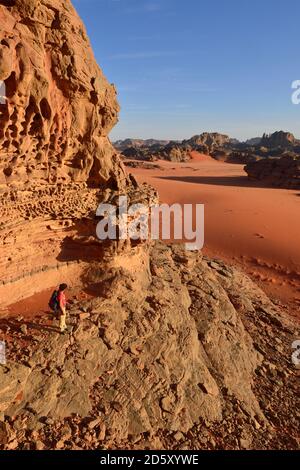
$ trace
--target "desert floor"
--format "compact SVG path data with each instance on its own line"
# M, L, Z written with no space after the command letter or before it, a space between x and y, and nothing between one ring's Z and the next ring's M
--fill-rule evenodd
M139 182L147 182L158 190L161 202L186 204L187 203L201 203L205 205L205 243L203 252L212 257L220 258L243 269L271 298L287 305L290 314L299 318L300 298L300 219L299 214L300 194L296 191L269 187L259 182L250 181L243 169L244 165L231 164L218 161L206 156L193 152L193 159L187 163L178 163L162 161L155 162L160 169L129 168Z

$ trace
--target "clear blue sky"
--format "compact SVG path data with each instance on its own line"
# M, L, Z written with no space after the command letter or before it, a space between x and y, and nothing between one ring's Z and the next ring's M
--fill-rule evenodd
M206 131L219 131L240 139L258 136L265 132L287 129L300 138L300 107L291 103L291 82L300 78L300 0L73 0L73 4L84 21L98 62L109 81L116 84L121 108L120 121L110 135L113 140L121 138L151 138L181 139Z

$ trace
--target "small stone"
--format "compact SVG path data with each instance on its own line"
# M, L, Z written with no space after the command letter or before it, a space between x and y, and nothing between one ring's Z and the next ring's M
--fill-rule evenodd
M251 447L251 443L248 439L240 438L239 442L240 448L245 449L250 449Z
M65 424L60 431L60 435L61 439L65 440L65 441L70 439L72 436L72 432L70 426L69 426L66 424Z
M88 427L91 430L98 426L100 424L101 420L101 418L96 418L98 419L95 419L89 422Z
M84 436L84 440L87 442L92 442L93 439L91 434L90 433L86 433Z
M216 270L220 269L220 265L213 261L211 261L207 264L213 269L217 269Z
M183 443L179 448L179 450L186 451L186 450L190 450L190 446L188 441L185 442L187 443Z
M162 410L166 411L167 412L171 412L173 408L173 402L172 397L168 396L162 398L160 403Z
M39 435L37 431L32 431L31 434L31 439L33 440L37 440L37 439Z
M137 344L132 343L130 347L130 351L132 354L137 356L138 355L141 353L141 346Z
M9 434L8 428L6 423L2 422L0 422L0 445L3 445L7 444L8 438L8 432Z
M43 450L45 447L42 441L38 440L35 442L35 446L36 450Z
M184 439L184 435L180 432L179 431L175 433L173 437L174 437L174 439L178 442Z
M112 408L116 411L119 412L123 409L122 408L121 404L117 402L113 402L112 404Z
M58 449L63 449L64 447L64 440L60 440L56 442L55 448Z
M71 376L71 372L69 370L65 370L61 373L61 377L65 379L69 378Z
M54 420L52 418L48 417L47 418L45 421L46 424L49 425L53 425L54 424Z
M140 442L142 438L142 436L140 435L131 435L130 437L130 441L132 444L136 444Z
M138 360L137 358L136 364L137 368L141 370L144 370L145 366L144 362L139 358Z
M100 441L104 441L106 433L106 427L104 423L102 423L99 427L99 431L97 435L97 439Z
M199 383L198 385L203 392L213 396L215 397L219 395L219 390L215 382L211 381L212 382Z
M82 313L80 313L79 316L79 320L82 321L89 318L90 317L90 313L86 312Z
M255 419L254 418L253 422L255 429L258 430L262 427L261 426L257 420Z
M20 328L20 331L25 335L27 335L28 331L28 329L26 324L22 324Z
M210 437L209 442L212 447L216 447L216 442L212 437L211 439Z
M15 439L12 441L6 446L7 450L15 450L18 446L18 441L19 440Z
M276 372L277 368L277 366L276 365L271 363L267 363L266 365L266 369L270 371Z

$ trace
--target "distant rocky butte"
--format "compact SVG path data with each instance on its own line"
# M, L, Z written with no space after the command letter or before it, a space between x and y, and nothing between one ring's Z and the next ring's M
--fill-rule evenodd
M180 142L168 141L161 141L152 139L148 140L136 140L128 139L116 142L115 146L125 158L130 158L149 161L149 160L164 159L174 161L186 161L190 159L192 150L209 155L216 159L230 163L245 164L258 161L263 158L285 156L287 152L293 152L295 156L300 154L300 141L295 138L291 133L279 131L269 135L264 134L262 138L258 137L241 142L224 134L205 132Z
M275 187L291 188L300 189L300 157L296 157L292 155L286 155L285 157L279 158L262 159L257 162L249 163L245 166L245 170L250 179L265 182Z
M229 144L231 140L229 136L223 134L217 133L211 133L205 132L200 135L196 135L185 141L183 141L184 144L202 146L204 146L211 150L216 146L223 146Z
M119 149L121 152L123 157L131 159L139 160L144 161L154 161L159 159L176 162L183 162L187 161L191 159L191 155L192 147L173 141L165 143L162 141L155 141L151 140L149 144L148 141L143 141L143 145L137 145L128 140L123 142ZM126 143L126 141L128 143L128 147ZM116 142L114 145L116 146Z
M248 139L245 142L246 145L253 146L260 145L262 138L260 137L256 137Z
M115 141L114 144L115 148L116 148L121 151L125 149L130 147L137 148L144 147L159 146L163 146L167 145L170 141L166 140L150 139L133 139L127 138L129 139Z
M7 104L2 108L1 139L0 271L2 282L0 286L1 307L52 286L64 279L74 287L93 289L94 297L90 300L73 299L69 311L70 333L61 335L43 322L46 312L28 322L22 318L1 318L0 337L7 341L7 365L0 365L0 449L52 449L139 448L206 449L299 448L298 426L294 416L297 405L297 379L290 357L292 340L296 331L279 307L275 305L247 277L219 261L206 258L197 252L186 252L182 247L146 242L121 241L102 243L95 236L95 211L100 201L113 202L119 194L128 194L129 202L156 203L157 195L149 186L139 186L131 175L127 176L107 136L117 117L118 108L113 87L106 81L94 60L84 28L69 0L0 0L1 77L7 85Z
M296 140L293 134L289 132L279 131L277 132L272 133L274 134L264 134L261 140L260 145L268 148L273 148L280 147L286 149L294 146L297 144L299 145L300 142Z

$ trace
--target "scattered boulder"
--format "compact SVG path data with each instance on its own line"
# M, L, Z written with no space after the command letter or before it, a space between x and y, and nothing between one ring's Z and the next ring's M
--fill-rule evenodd
M281 158L275 158L263 159L257 162L246 164L245 170L250 179L264 182L272 186L278 187L300 189L300 156L285 156Z

